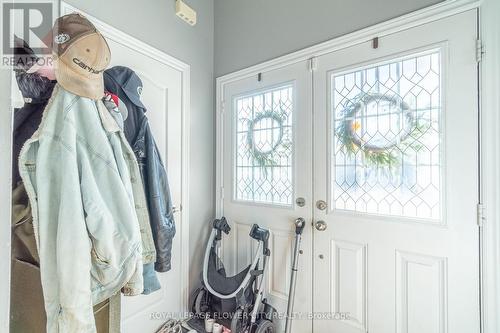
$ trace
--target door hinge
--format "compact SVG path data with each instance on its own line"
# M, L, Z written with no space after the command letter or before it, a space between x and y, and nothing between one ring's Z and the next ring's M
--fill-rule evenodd
M476 42L476 60L478 63L482 61L484 53L485 53L484 46L484 45L481 39L477 39Z
M225 109L225 102L222 98L220 101L220 112L223 113L224 113Z
M481 203L480 202L477 206L477 223L479 227L483 227L484 223L486 222L485 209L484 205Z
M220 197L223 201L224 197L224 187L220 187Z
M316 70L317 68L317 58L315 57L313 57L309 59L309 70L312 72Z

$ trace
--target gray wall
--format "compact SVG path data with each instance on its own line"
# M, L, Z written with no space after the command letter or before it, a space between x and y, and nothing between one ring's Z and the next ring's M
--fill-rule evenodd
M196 26L192 27L182 21L175 16L175 0L149 0L145 1L129 0L67 0L70 4L135 37L191 65L191 91L190 168L189 178L190 184L190 241L191 271L191 283L199 283L199 269L201 265L202 250L209 231L201 225L206 226L214 213L214 112L213 55L214 33L213 0L186 0L198 13L198 22Z
M442 0L215 0L215 73L216 77L322 42L398 16L437 3Z

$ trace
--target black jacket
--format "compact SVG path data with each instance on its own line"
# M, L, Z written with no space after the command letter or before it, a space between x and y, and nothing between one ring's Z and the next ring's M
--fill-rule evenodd
M14 188L21 179L19 174L18 165L18 158L23 145L33 134L38 128L41 122L43 111L51 95L56 82L43 77L36 73L27 73L25 70L31 66L27 65L23 66L19 65L14 69L18 86L25 101L24 107L14 110L13 141L13 152L12 187ZM16 41L15 56L20 58L33 56L33 51L25 42L17 38ZM26 64L22 61L19 61L20 64Z
M128 111L128 116L124 123L124 133L134 152L138 161L145 189L154 241L157 253L157 260L155 264L155 270L162 273L171 269L171 257L172 241L175 234L175 224L173 214L172 204L167 175L147 119L145 114L146 110L140 99L140 93L142 89L142 82L135 72L126 67L116 66L104 71L105 90L117 95L126 106Z

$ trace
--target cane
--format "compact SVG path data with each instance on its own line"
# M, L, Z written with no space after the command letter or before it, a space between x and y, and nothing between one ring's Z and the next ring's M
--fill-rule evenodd
M305 218L297 218L295 222L295 237L294 256L292 266L291 278L290 285L288 301L286 320L285 329L285 333L291 333L291 327L295 295L297 274L298 264L298 259L300 252L301 235L305 226Z

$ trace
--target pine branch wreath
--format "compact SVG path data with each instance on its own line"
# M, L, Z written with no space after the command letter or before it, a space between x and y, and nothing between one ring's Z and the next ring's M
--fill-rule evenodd
M420 119L414 117L413 113L408 104L402 100L399 96L389 96L384 94L374 93L362 93L350 101L346 107L340 113L341 120L336 128L336 135L340 143L349 157L355 156L359 152L363 155L365 164L369 166L389 167L390 168L396 165L400 162L400 155L404 153L408 147L418 152L423 146L417 142L417 137L426 131L425 126ZM389 102L391 106L399 108L404 115L407 126L403 127L397 139L385 145L378 145L362 139L356 132L361 126L358 115L363 110L371 103L378 103L381 101L385 101Z
M275 153L280 146L284 146L284 148L289 148L290 145L284 142L284 127L285 117L282 112L280 113L269 110L258 113L253 119L248 121L247 142L247 146L252 157L256 164L262 168L267 173L266 167L270 167L278 165L277 159L281 156ZM272 143L270 149L264 150L255 143L255 125L266 119L272 119L278 126L279 131L277 139Z

